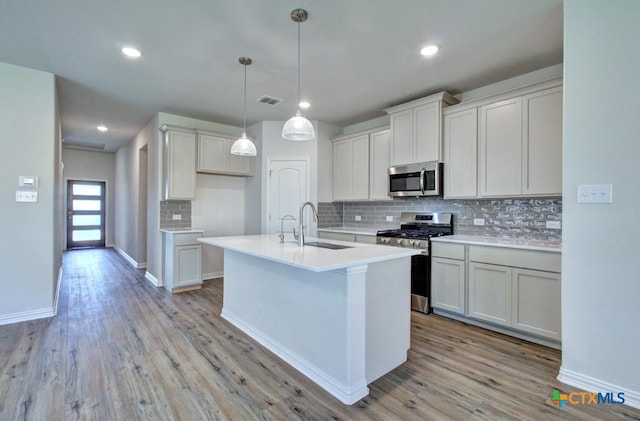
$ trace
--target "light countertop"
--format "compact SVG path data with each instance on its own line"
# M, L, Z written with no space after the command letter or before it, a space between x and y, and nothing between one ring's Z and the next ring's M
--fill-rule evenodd
M350 234L359 235L363 235L376 236L378 229L368 228L346 227L331 227L329 228L318 228L317 231L320 232L328 232Z
M219 247L315 272L320 272L356 266L420 254L420 250L360 243L347 242L314 238L310 237L305 238L305 242L316 241L326 243L351 246L351 248L336 250L322 248L307 245L301 249L295 241L287 240L283 245L277 236L273 235L234 236L226 237L205 237L197 239L202 243Z
M542 251L561 252L561 243L557 241L532 240L515 238L491 237L464 235L451 235L449 236L435 237L430 240L433 242L439 242L456 243L474 245L500 247Z
M177 228L164 228L160 229L160 231L165 233L172 234L196 234L198 233L203 234L205 230L201 229L197 229Z

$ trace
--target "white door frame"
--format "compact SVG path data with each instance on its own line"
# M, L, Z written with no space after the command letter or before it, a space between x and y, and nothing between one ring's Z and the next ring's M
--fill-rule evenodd
M263 175L265 182L265 200L263 204L263 212L262 234L268 234L270 225L268 220L269 212L269 201L271 193L270 188L270 180L269 171L271 171L272 162L304 162L306 167L306 186L307 196L305 200L312 200L311 195L310 157L287 157L285 158L267 158L267 165ZM299 216L293 215L297 218Z

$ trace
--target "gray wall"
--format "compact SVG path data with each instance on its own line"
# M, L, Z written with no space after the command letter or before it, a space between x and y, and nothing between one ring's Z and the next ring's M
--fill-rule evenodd
M562 314L562 357L561 380L589 390L625 392L628 402L640 407L640 336L637 331L640 324L640 258L640 225L638 221L640 173L638 166L640 143L638 136L638 116L640 112L640 57L638 51L640 4L637 0L564 0L565 32L564 118L563 221ZM577 186L582 184L613 184L613 204L577 204Z
M2 160L0 167L0 192L2 196L0 226L3 240L0 244L0 324L49 316L53 315L55 294L61 259L61 207L59 191L61 182L60 165L60 138L54 75L8 64L0 63L0 153ZM39 176L38 203L15 203L19 175Z
M68 149L62 149L62 160L64 164L63 176L64 180L63 188L64 192L64 203L66 203L66 193L67 180L102 181L106 182L106 246L111 247L114 243L115 211L115 154L111 153ZM64 229L66 230L66 219Z

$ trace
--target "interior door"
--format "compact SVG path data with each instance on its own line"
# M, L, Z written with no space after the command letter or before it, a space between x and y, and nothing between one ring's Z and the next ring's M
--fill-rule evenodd
M105 182L68 180L67 187L67 249L86 247L105 247Z
M291 215L296 221L287 218L283 225L287 240L293 240L292 230L294 227L298 229L299 208L302 203L308 200L307 162L303 160L274 160L270 162L267 201L267 223L268 233L279 233L281 229L281 219L287 215ZM305 225L309 226L312 221L307 214L305 217Z

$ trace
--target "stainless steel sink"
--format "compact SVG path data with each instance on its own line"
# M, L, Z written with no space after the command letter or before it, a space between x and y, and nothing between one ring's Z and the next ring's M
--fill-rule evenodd
M351 246L347 246L328 243L313 241L309 241L311 242L305 242L304 245L306 246L310 246L335 250L345 249L352 248Z

